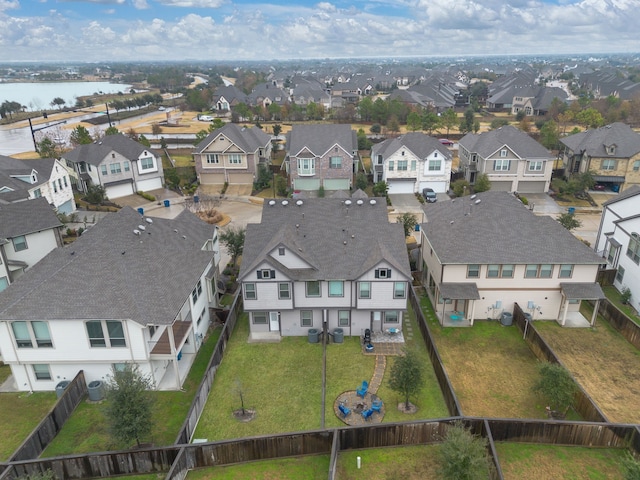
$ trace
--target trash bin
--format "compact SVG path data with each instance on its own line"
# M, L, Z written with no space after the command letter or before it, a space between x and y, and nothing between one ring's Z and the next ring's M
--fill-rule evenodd
M342 328L335 328L333 334L334 343L343 343L344 332Z
M60 398L70 383L70 381L66 381L66 380L58 383L55 388L56 392L57 398Z
M500 321L503 326L508 326L512 325L513 317L512 313L508 312L502 312Z
M572 215L575 214L576 209L574 208L576 207L568 207L568 214Z
M416 224L414 228L415 231L418 232L420 231L420 225L418 224Z
M308 342L311 343L318 343L319 339L319 333L317 329L309 329L308 332Z
M193 199L194 203L199 203L199 197L198 195L194 195Z
M94 401L101 401L104 397L104 385L102 381L98 380L97 381L93 381L88 384L88 392L89 400Z
M170 207L170 200L164 200L164 206L166 207Z
M137 210L140 215L144 215L144 208L140 207L138 208L137 209Z

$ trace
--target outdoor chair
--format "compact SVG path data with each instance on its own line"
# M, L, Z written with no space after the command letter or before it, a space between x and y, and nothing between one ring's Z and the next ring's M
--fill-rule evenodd
M370 344L371 342L371 330L369 329L365 329L364 336L364 343L366 344Z
M364 399L365 396L368 390L368 383L366 380L362 380L362 385L356 389L356 394Z
M362 413L364 420L368 420L372 415L374 411L371 407L370 409L366 410L365 409Z
M371 408L371 410L379 413L383 404L383 403L381 400L377 399L375 400L373 400Z
M345 406L345 405L341 403L338 407L343 417L344 418L345 418L351 413L351 409Z

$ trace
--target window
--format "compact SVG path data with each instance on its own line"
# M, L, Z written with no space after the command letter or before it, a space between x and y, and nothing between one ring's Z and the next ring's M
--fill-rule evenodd
M377 164L382 165L383 163L383 156L381 155L377 155Z
M22 321L18 322L13 322L11 323L17 347L20 348L33 348L33 345L27 322Z
M256 286L255 283L245 283L244 286L244 296L245 300L256 300L257 298Z
M280 247L279 246L278 251L279 256L284 256L285 254L285 249L284 247Z
M506 264L501 266L501 278L513 278L514 272L514 265L512 264Z
M416 160L412 160L411 163L411 170L414 171L417 169L417 164Z
M22 251L27 249L28 247L25 236L21 235L13 238L12 239L14 250L16 252Z
M111 174L116 174L121 173L121 167L120 163L112 163L114 164L110 164L110 170Z
M376 269L374 273L376 279L377 278L386 279L391 278L391 269L381 268L377 269Z
M344 282L342 281L329 281L329 296L332 297L343 297L344 295Z
M5 276L1 277L0 278L0 293L8 287L8 278Z
M625 270L623 266L619 266L617 270L616 277L615 276L616 280L617 281L621 283L623 280L625 272Z
M242 162L242 156L239 154L229 154L228 159L228 163L231 164L241 164Z
M397 299L401 299L406 298L406 283L404 282L394 282L394 298Z
M604 170L615 170L616 168L617 161L613 159L604 159L602 160L601 169Z
M440 171L441 169L441 160L429 160L428 169L430 171Z
M220 163L219 156L218 154L206 154L206 163L209 164L218 164Z
M572 278L573 266L572 264L562 264L561 266L560 264L559 274L559 278Z
M525 274L525 278L551 278L553 271L553 265L549 264L542 264L540 265L530 264L526 265Z
M636 264L640 264L640 236L635 232L631 234L626 254L629 258L633 260Z
M301 327L312 327L313 325L313 311L309 310L301 310L300 314L301 316Z
M538 269L538 265L526 265L525 274L525 278L535 278L537 277Z
M202 311L196 322L196 325L199 326L205 315L206 311L206 306Z
M66 189L68 186L67 179L66 175L64 178L63 176L64 186Z
M407 171L408 163L408 161L406 160L399 160L398 163L397 170L400 171Z
M124 161L123 164L125 173L130 171L130 163L128 161Z
M152 338L153 338L154 335L157 329L158 328L154 325L150 325L148 328L149 332L149 337Z
M276 279L275 270L263 269L257 271L257 278L260 279Z
M299 158L297 162L298 171L298 175L315 175L315 158Z
M636 172L640 170L640 160L635 160L632 167L633 171L637 171Z
M388 163L388 170L390 171L394 171L394 161L392 160L391 159Z
M125 371L126 367L126 363L113 363L112 366L114 370L118 372L122 372Z
M540 264L539 277L542 278L551 278L552 276L553 269L553 265L547 264L542 264L541 266Z
M55 181L51 184L53 185L54 193L57 193L58 189L56 184Z
M319 297L321 296L320 287L320 282L318 281L307 281L306 284L306 296L309 297Z
M199 280L196 285L192 292L192 300L194 304L195 304L202 292L202 285L201 280Z
M494 163L494 171L509 171L510 167L510 160L495 160Z
M140 168L142 171L147 170L153 169L154 167L153 157L145 157L140 159Z
M126 347L126 341L123 328L121 321L111 320L102 321L97 320L95 321L87 321L86 326L90 344L91 347ZM105 338L105 331L107 332L107 336Z
M37 347L42 348L52 348L53 346L47 322L39 321L32 321L31 324Z
M370 299L371 297L371 282L359 282L359 298L364 299Z
M278 286L278 295L279 299L290 299L290 294L289 283L279 283Z
M500 152L500 157L506 157L507 155L507 149L502 149Z
M34 190L34 198L40 198L42 196L40 187L39 189Z
M397 311L387 311L385 312L384 313L384 323L398 323L399 321L399 316Z
M253 324L267 324L267 312L253 312L252 315Z
M476 264L469 264L468 266L467 273L467 277L470 278L479 278L480 270L480 265Z
M609 264L613 265L618 252L618 246L612 243L610 243L607 256L607 260Z
M349 311L341 310L342 311L338 311L338 326L341 327L349 327L350 323L350 313Z
M50 380L52 379L49 367L49 365L45 364L33 364L32 366L36 380Z
M542 161L530 161L529 164L529 171L542 171L543 169L544 162Z
M106 175L105 176L108 174L107 171L107 166L105 165L101 165L101 171L102 175Z
M338 156L334 156L330 157L330 168L333 169L338 169L342 168L342 157Z
M487 268L487 277L490 278L495 278L499 277L500 271L500 265L488 265Z

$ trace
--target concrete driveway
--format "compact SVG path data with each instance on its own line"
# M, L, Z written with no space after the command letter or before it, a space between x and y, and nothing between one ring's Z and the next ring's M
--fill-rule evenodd
M389 197L394 208L403 212L408 211L407 209L421 209L422 204L419 202L414 194L390 194Z

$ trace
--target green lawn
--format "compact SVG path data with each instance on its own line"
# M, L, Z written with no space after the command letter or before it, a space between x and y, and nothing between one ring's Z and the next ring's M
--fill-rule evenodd
M436 445L419 445L402 447L370 449L340 452L338 458L336 477L341 480L350 479L389 479L418 480L439 478L438 473L440 462L439 453L440 447ZM357 456L361 457L361 469L357 468Z
M620 463L627 452L622 449L593 448L551 445L526 444L518 443L497 443L496 447L505 480L569 479L586 479L593 480L616 479L624 478L624 471Z
M330 459L327 455L310 456L261 461L229 466L213 467L190 471L187 476L187 480L283 480L287 479L296 480L300 479L311 480L316 480L326 479L328 474Z
M626 315L637 323L638 321L638 314L632 306L628 304L623 304L621 300L621 295L619 291L613 286L604 286L603 290L608 300L612 303L619 309L625 313Z
M220 327L212 331L199 351L195 361L183 386L183 391L173 391L153 392L156 402L154 408L154 417L156 421L153 427L151 439L142 441L150 441L156 445L168 445L173 444L185 419L221 331ZM85 453L117 449L123 449L130 446L115 443L109 435L104 412L106 405L106 401L99 403L82 402L77 408L65 424L63 428L44 451L41 457L50 457L75 453Z

